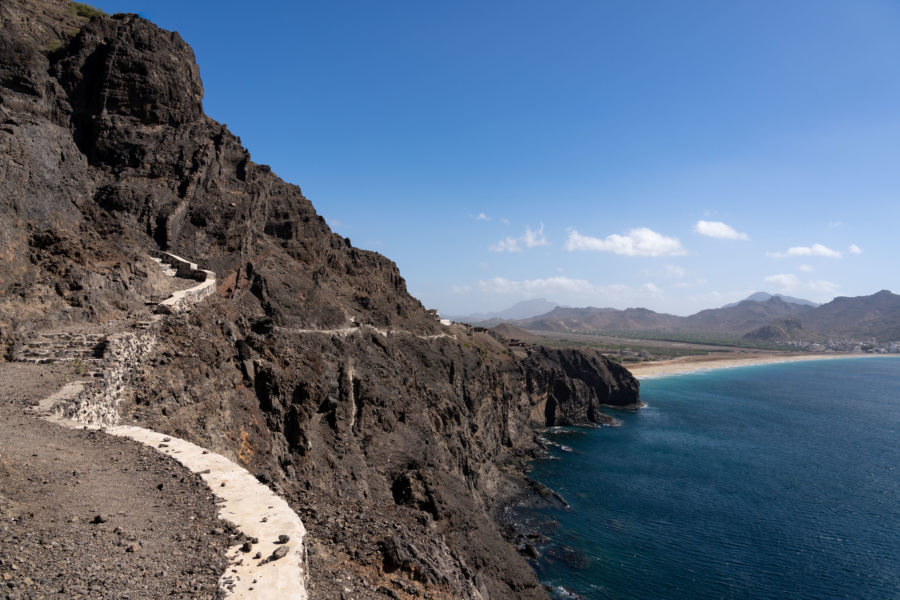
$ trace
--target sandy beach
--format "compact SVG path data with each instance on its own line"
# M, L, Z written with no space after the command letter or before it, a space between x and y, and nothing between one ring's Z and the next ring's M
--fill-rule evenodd
M751 353L731 354L715 356L690 356L664 361L629 364L625 365L637 379L642 379L715 369L728 368L760 364L805 361L881 356L885 355L841 353L781 354L768 352L770 353Z

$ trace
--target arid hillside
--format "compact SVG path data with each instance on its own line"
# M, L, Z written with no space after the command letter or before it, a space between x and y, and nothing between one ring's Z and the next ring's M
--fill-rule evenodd
M443 326L411 296L395 263L331 232L302 191L251 160L238 137L202 113L203 88L192 52L180 37L134 15L105 15L63 0L10 0L0 4L0 351L9 360L35 335L71 326L113 329L166 292L166 280L150 257L152 250L169 250L217 273L217 292L190 311L165 317L159 342L133 374L118 400L122 417L196 442L235 458L288 499L308 527L310 591L314 598L339 598L349 588L367 597L516 599L547 597L525 559L505 540L492 516L511 497L526 490L520 462L541 451L534 429L551 424L604 423L606 405L633 406L638 402L638 384L626 370L592 351L530 349L517 356L499 339L461 325Z

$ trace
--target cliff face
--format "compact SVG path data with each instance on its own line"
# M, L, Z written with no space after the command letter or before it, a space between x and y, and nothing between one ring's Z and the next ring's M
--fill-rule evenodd
M218 273L218 293L188 314L166 317L162 339L119 408L125 416L236 457L290 500L309 529L312 597L337 598L343 586L375 593L381 584L399 597L468 598L545 598L531 568L500 535L489 516L492 507L522 484L518 469L508 466L539 451L533 428L549 425L603 422L602 405L635 406L638 384L624 369L591 352L530 349L526 358L516 358L496 338L459 326L443 327L408 292L395 264L332 233L301 191L252 161L238 138L202 113L202 86L192 52L176 33L163 31L135 15L81 17L64 1L9 0L0 9L0 350L31 332L63 322L104 322L124 317L159 291L161 275L147 256L151 248L168 249Z

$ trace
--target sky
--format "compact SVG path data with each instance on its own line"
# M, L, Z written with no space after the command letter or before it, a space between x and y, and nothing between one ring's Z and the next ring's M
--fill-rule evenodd
M455 1L449 2L338 0L323 2L100 0L93 4L107 12L135 12L180 35L193 47L204 82L206 113L240 137L256 162L270 165L281 178L300 186L334 231L397 262L411 293L446 316L500 310L524 299L542 297L568 306L641 307L682 315L726 304L760 290L821 301L900 288L900 34L900 3L893 0L732 0Z

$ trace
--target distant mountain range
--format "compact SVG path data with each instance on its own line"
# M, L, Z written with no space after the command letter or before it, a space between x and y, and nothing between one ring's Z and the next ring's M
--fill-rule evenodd
M605 331L616 332L645 331L742 335L777 320L796 317L814 308L806 305L787 302L775 295L764 301L744 300L736 304L720 308L704 310L687 317L655 312L644 308L631 308L623 310L608 308L558 308L537 317L515 321L515 325L525 329L551 331Z
M589 307L579 308L557 306L545 313L527 318L511 319L492 318L486 325L492 325L502 320L526 330L564 332L568 331L685 333L699 335L705 334L739 336L762 341L771 341L795 339L810 339L826 336L846 337L862 340L872 338L882 341L900 340L900 296L884 290L870 296L836 298L827 304L819 305L808 300L759 292L740 302L713 309L707 309L686 317L657 312L643 308L618 309Z
M894 294L886 289L870 296L854 297L839 297L803 315L801 322L804 329L831 335L851 337L859 339L874 338L883 341L893 341L900 340L900 295Z
M462 316L454 316L448 315L445 317L454 321L468 323L481 323L490 321L495 322L523 319L543 314L557 307L559 304L542 298L537 298L519 302L508 308L498 312L478 313Z

